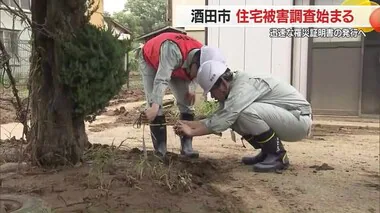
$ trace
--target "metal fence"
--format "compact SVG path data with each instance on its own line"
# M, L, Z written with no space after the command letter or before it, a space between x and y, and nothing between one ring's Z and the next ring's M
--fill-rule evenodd
M30 41L24 40L19 40L15 42L8 39L1 39L8 53L11 57L9 62L12 74L16 81L16 85L21 95L28 93L27 86L28 80L31 64L30 57L31 59L31 49L32 47ZM131 70L129 78L129 88L127 89L134 90L143 90L142 78L140 72L135 68ZM6 73L1 72L0 81L5 84L0 86L7 87L9 84L9 79ZM128 63L134 63L133 59Z
M10 69L11 67L12 74L16 81L16 85L18 89L21 96L27 95L27 87L28 79L30 68L31 48L32 48L31 44L29 40L16 40L2 39L7 52L11 57L9 61ZM9 78L7 74L2 70L0 78L2 84L1 86L5 87L9 86Z

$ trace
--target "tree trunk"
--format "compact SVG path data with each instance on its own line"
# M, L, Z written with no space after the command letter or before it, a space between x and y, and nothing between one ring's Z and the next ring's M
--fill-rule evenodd
M32 20L35 25L33 29L33 50L32 67L30 75L31 91L31 116L30 147L32 162L36 165L44 166L73 165L81 161L85 146L88 142L85 129L84 118L73 117L73 104L70 98L70 91L59 82L60 68L59 64L60 62L57 56L59 50L55 36L64 34L70 35L73 30L81 26L84 22L84 12L85 0L32 0Z

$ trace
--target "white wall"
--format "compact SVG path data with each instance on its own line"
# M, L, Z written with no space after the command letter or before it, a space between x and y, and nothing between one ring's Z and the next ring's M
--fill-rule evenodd
M226 56L229 67L234 70L240 70L256 74L270 74L280 79L290 83L291 81L291 38L284 38L278 39L269 37L269 28L232 27L210 27L208 30L208 45L212 46L219 47ZM275 5L292 5L292 0L283 0L279 1L271 0L235 0L232 5L266 5L270 4ZM231 0L209 0L209 5L231 5Z
M0 28L3 29L10 29L19 30L20 32L19 36L19 40L30 40L31 38L31 30L27 28L27 24L19 20L21 19L8 12L3 10L1 10L0 13ZM31 14L30 12L26 12L26 13L31 20Z
M118 36L118 38L119 40L130 39L130 34L126 34L121 32L120 28L116 27L118 26L114 26L112 27L113 33L114 36ZM106 22L104 23L105 29L108 29L108 25L110 25Z
M112 33L116 36L120 36L118 38L119 40L123 40L130 39L130 34L126 34L121 32L118 28L115 27L114 29L113 27L114 33Z
M308 46L309 38L294 38L293 49L293 86L305 97L307 97L307 89L308 67ZM298 5L308 5L310 4L310 0L295 0L295 4Z
M208 33L208 45L212 46L219 47L226 57L228 64L230 68L240 70L244 70L245 58L245 48L246 50L245 41L246 36L245 29L241 27L219 27L221 28L210 27ZM231 0L210 0L208 5L231 5ZM240 5L245 6L245 0L236 0L232 3L235 5Z

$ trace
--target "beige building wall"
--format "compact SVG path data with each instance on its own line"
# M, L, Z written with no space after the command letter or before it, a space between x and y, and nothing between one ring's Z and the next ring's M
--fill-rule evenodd
M203 27L192 27L194 28L185 27L185 29L183 29L187 32L187 36L188 35L199 41L203 44L205 44L205 28ZM173 15L177 5L205 5L205 0L170 0L168 1L172 1L172 20L173 22L174 16ZM199 85L198 84L196 91L196 103L198 103L203 100L205 99L202 94L203 94L203 90L201 89Z
M203 44L205 44L205 30L187 30L185 29L188 36L189 36L197 40Z
M94 7L98 6L98 8L96 12L91 16L90 23L91 23L97 26L102 27L104 26L104 17L103 19L104 11L104 0L95 0Z

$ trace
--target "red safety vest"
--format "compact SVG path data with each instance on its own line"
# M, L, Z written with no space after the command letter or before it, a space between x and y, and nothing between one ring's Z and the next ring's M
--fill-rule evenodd
M182 56L182 64L183 64L188 55L190 51L196 48L201 48L203 45L196 40L186 35L178 33L173 33L169 32L167 33L163 33L147 41L143 48L143 54L145 61L149 63L156 71L158 70L161 44L166 40L170 40L176 43L180 49ZM180 67L172 71L172 77L179 78L185 80L192 80L186 73L186 71Z

